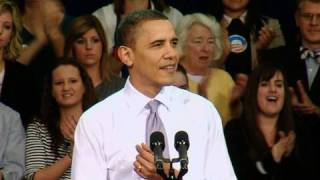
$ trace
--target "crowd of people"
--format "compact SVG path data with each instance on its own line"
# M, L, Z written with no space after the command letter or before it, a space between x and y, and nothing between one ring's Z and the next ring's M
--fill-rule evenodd
M175 133L182 130L188 133L190 141L188 152L189 169L182 179L272 180L319 179L320 143L319 139L320 114L320 0L297 0L294 17L297 28L296 38L288 40L280 20L265 15L261 0L216 0L210 14L199 12L184 15L165 0L116 0L87 14L72 17L65 6L67 2L60 0L35 1L31 0L0 0L0 180L101 179L115 180L124 179L142 179L159 180L166 176L180 176L181 166L163 161L163 174L158 173L155 163L156 158L149 145L150 134L155 131L163 132L165 140L164 157L171 158L180 156L174 145Z

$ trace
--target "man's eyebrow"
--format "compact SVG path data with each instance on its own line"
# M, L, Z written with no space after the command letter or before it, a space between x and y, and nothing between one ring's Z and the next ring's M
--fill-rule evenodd
M177 37L175 37L171 39L171 43L173 41L178 42L179 41Z
M166 41L163 39L158 39L153 41L149 44L152 45L160 43L164 43Z

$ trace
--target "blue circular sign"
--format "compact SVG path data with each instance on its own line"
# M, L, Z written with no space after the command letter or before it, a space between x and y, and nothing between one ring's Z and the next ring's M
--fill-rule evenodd
M240 53L244 52L247 48L248 43L247 42L247 41L243 36L236 34L229 36L229 39L231 48L231 52L236 53Z

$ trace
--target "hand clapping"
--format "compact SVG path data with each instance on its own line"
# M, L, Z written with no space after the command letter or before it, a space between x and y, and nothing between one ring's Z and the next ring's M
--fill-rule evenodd
M162 178L161 176L157 174L155 165L154 164L154 157L153 153L149 147L145 144L140 144L142 145L137 145L136 148L138 152L138 155L136 156L136 160L134 163L134 168L138 175L146 179L153 180L161 180ZM169 167L167 163L164 163L164 167L166 174L169 172Z
M274 30L269 27L267 26L269 25L265 25L259 30L259 34L256 44L256 49L258 50L267 48L275 37L275 33Z
M281 162L282 158L290 155L294 147L295 141L295 133L292 131L289 132L287 136L283 131L280 131L279 134L279 140L272 146L272 150L271 150L274 161L278 163Z

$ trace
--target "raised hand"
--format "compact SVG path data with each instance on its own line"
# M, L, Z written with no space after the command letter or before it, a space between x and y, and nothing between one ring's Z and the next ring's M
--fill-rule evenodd
M288 157L292 152L295 146L295 141L296 135L294 131L291 131L289 132L287 137L288 137L287 149L285 153L285 156Z
M142 145L136 145L136 149L138 153L137 157L136 155L136 160L134 163L134 168L137 174L143 178L151 180L162 180L162 178L161 176L157 174L155 165L154 164L154 157L153 153L149 147L145 144L140 144ZM166 174L169 172L169 168L168 164L164 163L164 167Z
M39 15L32 17L32 21L30 21L30 23L31 27L29 27L35 38L35 40L36 40L43 45L47 44L48 40L45 30L45 27L44 20L43 16Z
M290 155L294 147L295 137L295 133L293 132L289 132L287 136L283 131L279 131L278 133L280 138L279 138L278 142L275 143L272 147L271 151L273 158L275 162L280 163L283 157L286 156Z
M320 107L319 107L314 104L313 103L306 92L302 83L300 79L299 81L296 82L297 90L297 92L294 91L293 88L290 88L291 97L292 99L291 101L295 111L296 111L299 113L307 115L310 114L318 114L316 115L320 116ZM300 99L299 101L298 96L300 97ZM299 95L298 95L297 95L298 92Z
M56 1L44 1L45 13L44 12L45 26L45 31L46 33L48 38L53 46L55 53L57 57L61 57L63 56L64 42L64 36L61 30L61 25L63 21L65 15L64 12L63 5L59 3Z
M259 50L267 48L275 37L275 33L274 30L269 27L267 26L269 25L265 25L259 30L259 34L256 44L256 49Z
M65 120L62 120L60 124L60 127L62 134L64 137L72 142L74 141L74 134L77 123L77 121L74 116L67 116L69 117Z
M243 96L245 92L248 79L248 76L245 74L240 73L236 75L235 80L235 85L232 91L232 93L230 103L233 104L237 102L238 100L239 102L242 96Z

